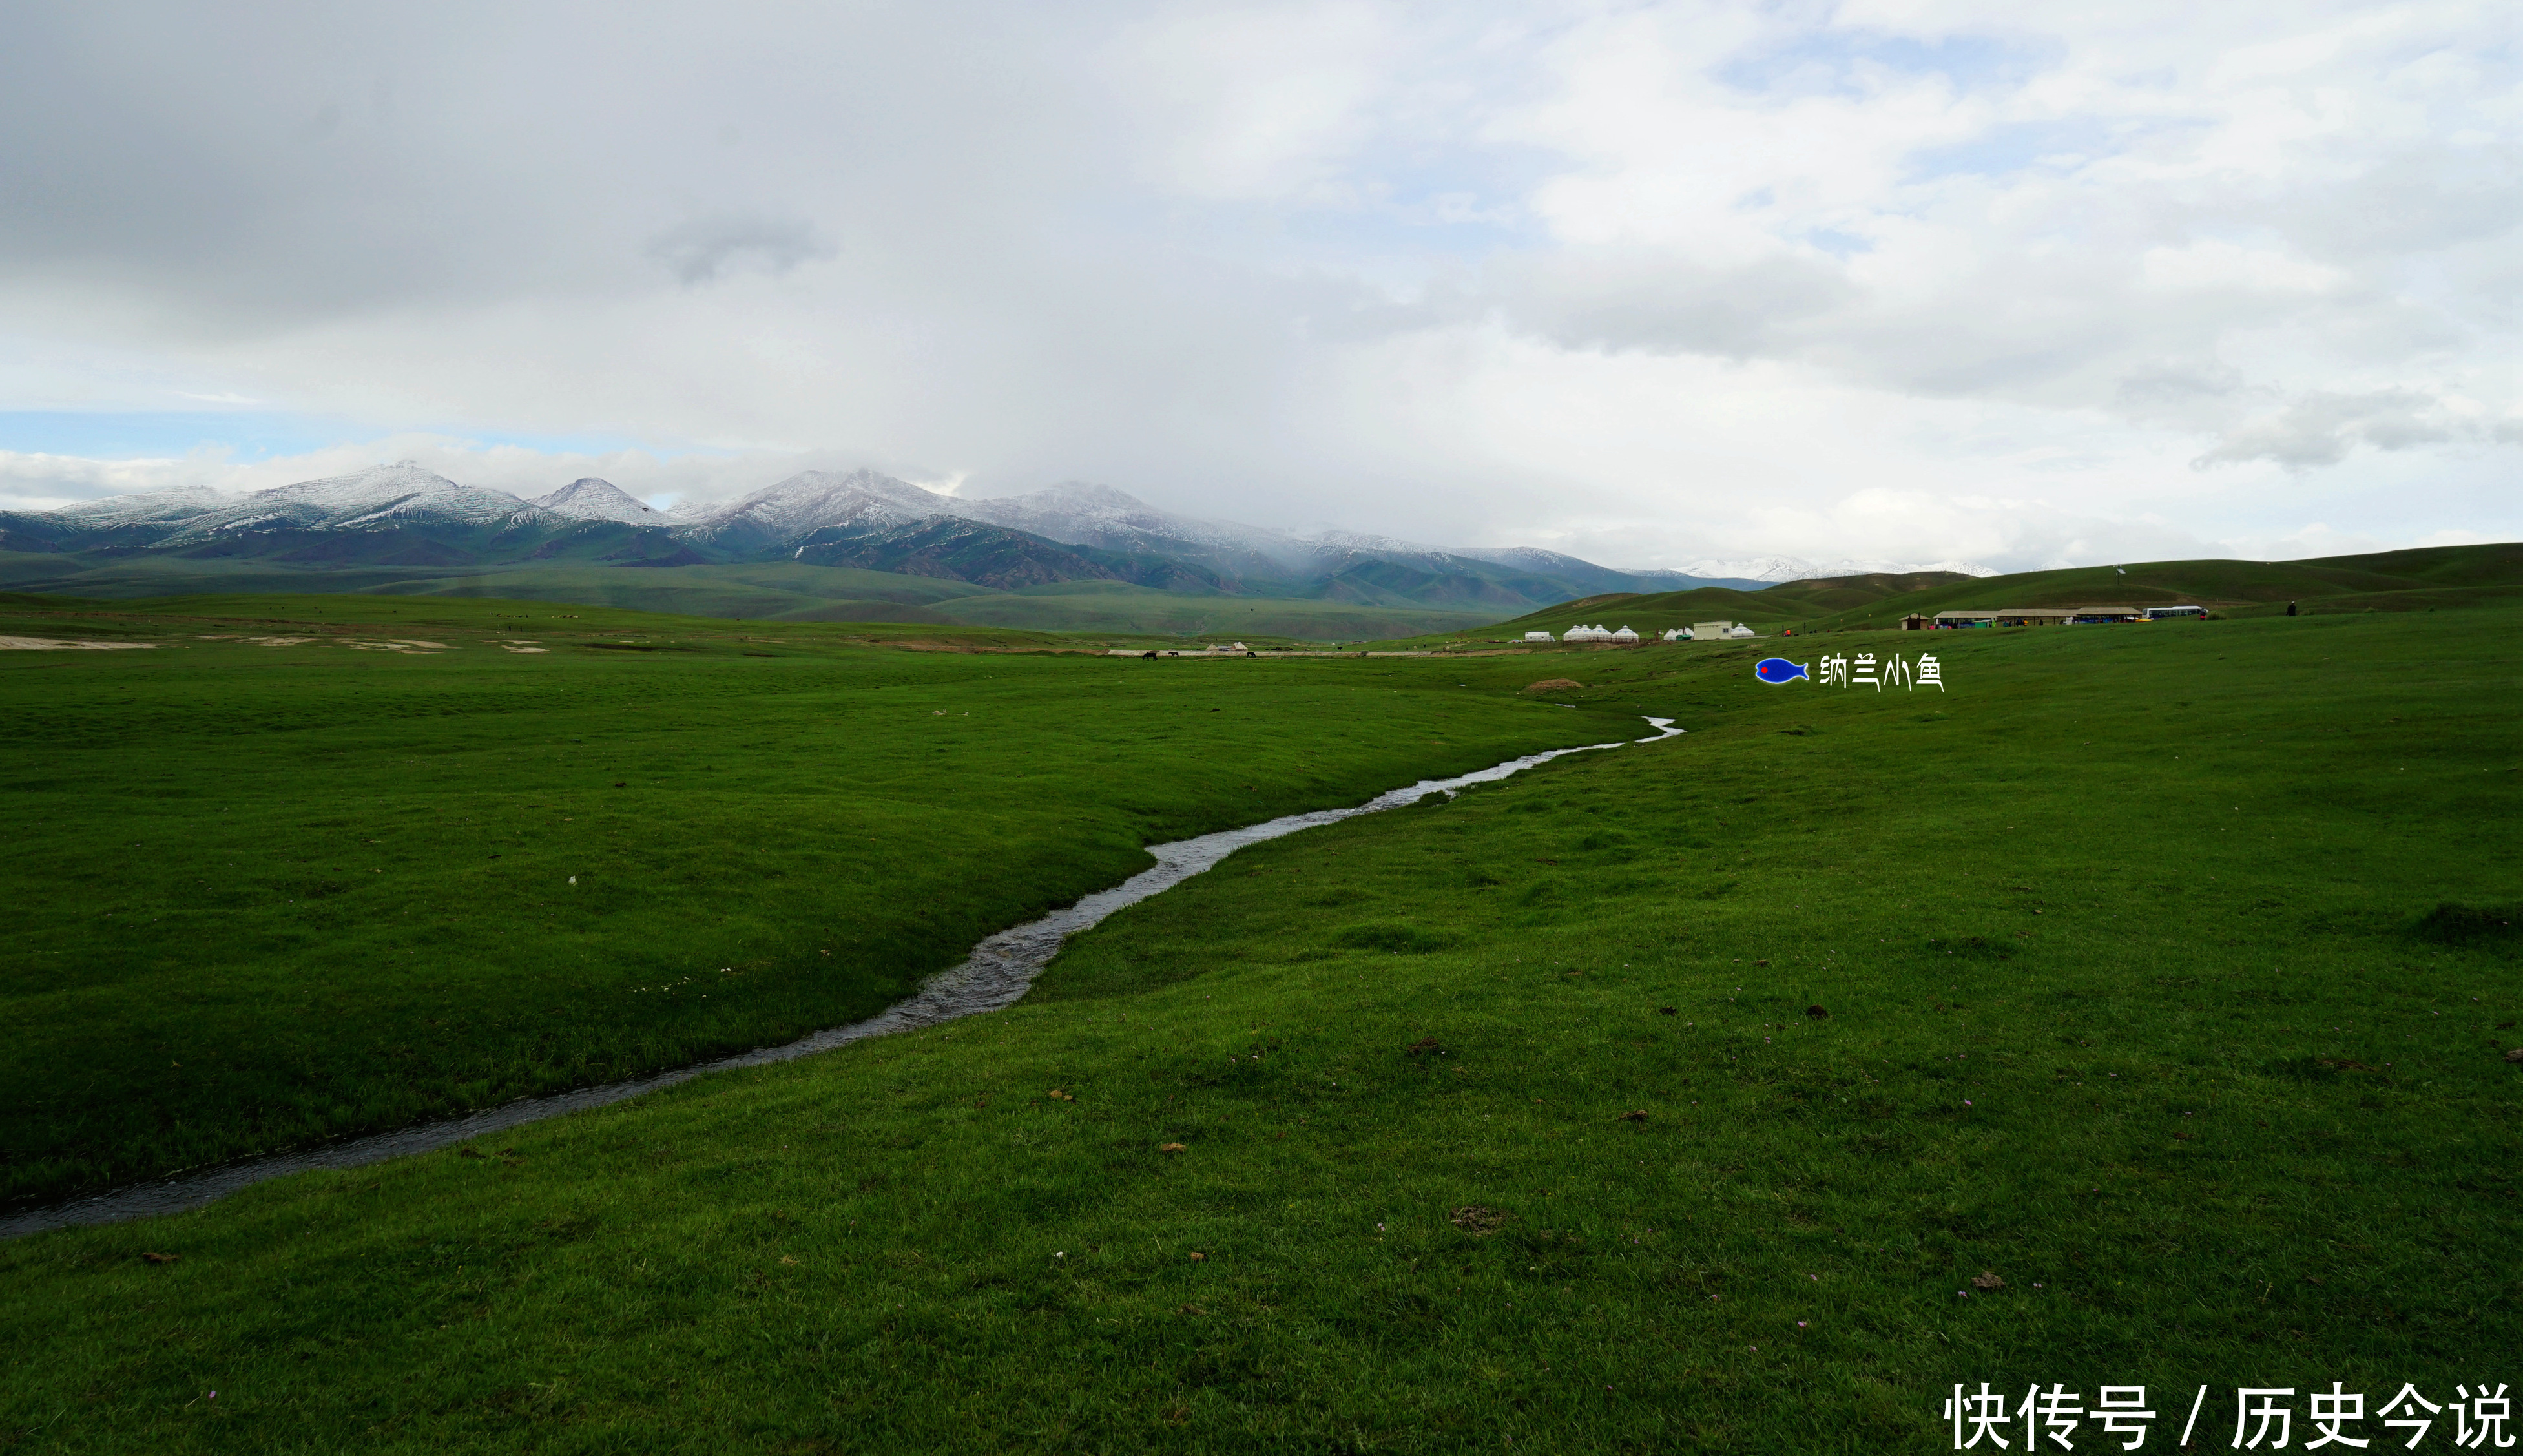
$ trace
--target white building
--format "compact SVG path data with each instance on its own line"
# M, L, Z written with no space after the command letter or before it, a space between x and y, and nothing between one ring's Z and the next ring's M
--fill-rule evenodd
M1553 634L1547 631L1529 631L1523 634L1522 640L1526 642L1550 642L1554 640Z

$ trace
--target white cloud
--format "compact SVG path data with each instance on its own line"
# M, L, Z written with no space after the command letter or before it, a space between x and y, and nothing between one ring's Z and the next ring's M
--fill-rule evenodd
M162 410L182 397L241 442L256 410L333 423L325 449L66 464L43 419L0 414L0 491L51 500L135 477L253 481L316 460L419 455L543 489L590 473L652 496L762 479L776 462L876 463L987 493L1091 477L1187 512L1461 540L1522 539L1602 556L1973 557L2006 564L2278 540L2315 517L2360 540L2523 532L2509 481L2522 421L2514 300L2523 294L2523 110L2505 7L2450 0L2029 7L1979 0L1859 0L1814 6L1549 0L1451 8L1369 0L1057 6L500 8L93 7L38 0L0 18L0 126L17 139L0 196L0 411Z
M2265 458L2295 472L2339 463L2357 443L2389 451L2450 442L2457 436L2440 402L2428 395L2406 390L2379 390L2360 395L2314 393L2268 414L2246 421L2231 431L2224 441L2193 462L2201 468Z

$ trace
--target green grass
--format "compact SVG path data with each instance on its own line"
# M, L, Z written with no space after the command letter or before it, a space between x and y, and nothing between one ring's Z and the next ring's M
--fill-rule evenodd
M0 590L119 599L203 594L341 594L471 598L598 605L726 620L972 625L1006 630L1161 636L1214 634L1353 640L1468 628L1487 620L1487 613L1318 600L1177 593L1103 580L1009 591L944 579L788 562L629 568L572 562L533 563L459 569L386 566L302 567L258 560L216 560L140 555L108 558L0 551Z
M847 629L761 628L497 602L386 603L339 598L155 601L150 610L0 608L0 632L159 641L151 650L0 654L0 783L14 835L0 889L13 914L0 967L0 1195L19 1199L387 1126L781 1040L869 1013L963 954L976 939L1141 869L1141 844L1366 796L1429 773L1463 771L1595 732L1537 705L1427 688L1397 694L1281 661L1155 666L1134 661L852 649ZM965 628L915 630L955 646L1023 645L1040 639ZM447 644L420 656L358 647L399 638Z
M2434 611L2452 608L2513 606L2523 597L2523 542L2426 548L2277 563L2215 559L2126 564L1972 578L1952 573L1886 574L1783 583L1753 592L1712 587L1669 593L1614 593L1557 605L1484 627L1434 632L1376 645L1471 647L1514 639L1530 629L1559 634L1579 625L1629 626L1650 640L1673 628L1713 620L1745 622L1763 635L1893 628L1907 615L1955 609L2189 604L2208 606L2228 619L2282 615L2291 600L2307 615Z
M1194 596L1112 584L1066 583L1058 592L1029 589L939 601L931 610L964 623L1033 630L1154 636L1268 637L1353 642L1406 634L1468 629L1487 620L1488 613L1391 606L1367 606L1338 601L1232 596Z
M1938 1402L1951 1384L2145 1384L2167 1450L2198 1384L2213 1386L2198 1443L2224 1443L2237 1385L2390 1392L2505 1379L2522 1338L2515 1164L2523 1147L2514 889L2522 880L2510 613L2219 622L2178 632L1996 632L1937 639L1948 692L1763 687L1747 676L1760 643L1581 657L1578 713L1677 715L1688 737L1572 758L1463 796L1265 844L1083 936L1015 1010L502 1135L496 1146L261 1186L198 1215L0 1245L0 1427L39 1450L1944 1450ZM1368 732L1371 692L1508 704L1539 664L1480 657L1286 663L1319 693L1310 735ZM1889 634L1839 639L1842 650L1918 650Z
M2140 606L2187 603L2211 606L2229 618L2282 615L2291 600L2306 614L2429 611L2451 607L2513 605L2523 594L2523 543L2508 542L2428 548L2286 562L2209 560L2138 563L2029 573L1954 583L1865 603L1838 604L1812 622L1818 629L1890 626L1907 613L1932 614L1947 609L2119 604Z

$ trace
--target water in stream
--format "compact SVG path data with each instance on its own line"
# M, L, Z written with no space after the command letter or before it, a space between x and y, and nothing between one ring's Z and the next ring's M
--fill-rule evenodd
M1533 754L1456 777L1421 781L1354 807L1311 812L1148 848L1158 864L1115 887L1088 895L1068 908L987 937L962 963L931 978L909 998L863 1021L814 1032L797 1040L608 1084L511 1103L468 1115L287 1152L250 1158L0 1217L0 1239L65 1227L109 1223L193 1209L258 1182L310 1169L345 1169L455 1145L520 1125L622 1101L717 1071L794 1059L863 1039L923 1027L1013 1005L1068 937L1213 867L1241 848L1342 820L1415 803L1430 793L1453 794L1566 755L1623 746L1609 742ZM1657 730L1647 743L1682 733L1670 719L1646 718Z

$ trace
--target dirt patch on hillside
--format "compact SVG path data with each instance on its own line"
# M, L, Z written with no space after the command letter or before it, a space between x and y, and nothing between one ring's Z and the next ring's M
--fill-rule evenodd
M159 644L152 642L127 642L71 639L57 639L0 634L0 650L111 650L144 648L154 648Z
M1525 694L1582 689L1585 684L1571 680L1554 678L1536 681L1522 690Z

